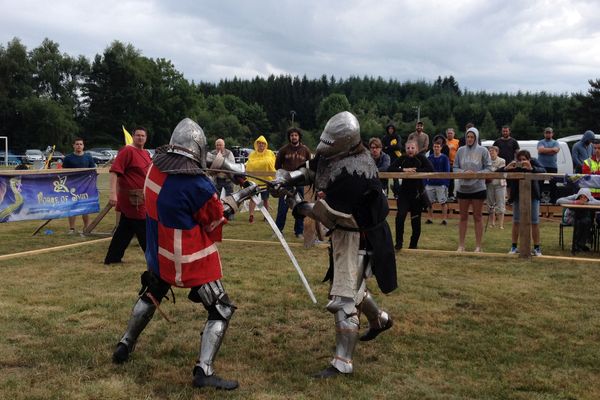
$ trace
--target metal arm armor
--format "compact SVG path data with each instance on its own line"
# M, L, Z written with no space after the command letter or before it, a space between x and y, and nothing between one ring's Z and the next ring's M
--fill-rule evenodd
M313 210L315 203L302 201L297 194L297 199L294 199L294 204L292 208L292 215L296 218L308 217L313 219L317 219L313 213Z
M291 194L291 192L287 189L296 186L302 186L311 184L315 178L315 172L308 168L308 161L305 166L293 171L289 171L282 169L277 169L275 179L268 184L270 193L275 197L279 197Z
M240 205L246 200L259 193L260 189L256 184L251 182L247 182L247 186L231 195L224 198L222 202L224 207L224 216L228 219L234 214L238 211Z
M315 176L315 172L305 166L293 171L279 170L278 170L276 174L276 178L279 178L280 171L283 176L285 176L286 185L291 186L302 186L311 184L314 180Z

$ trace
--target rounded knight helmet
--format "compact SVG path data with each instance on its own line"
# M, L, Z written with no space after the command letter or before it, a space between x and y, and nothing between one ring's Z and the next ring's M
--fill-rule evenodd
M191 159L199 163L202 168L206 168L206 154L207 140L202 128L190 118L186 118L181 121L178 124L175 128L170 139L168 153L174 153L182 155Z
M344 155L349 153L361 143L360 128L357 118L351 113L347 111L343 111L330 118L325 127L320 137L320 141L316 149L316 154L321 155L327 158Z

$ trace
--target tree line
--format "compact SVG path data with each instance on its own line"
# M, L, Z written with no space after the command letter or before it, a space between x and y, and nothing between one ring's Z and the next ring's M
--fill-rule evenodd
M261 134L266 136L272 149L285 143L285 132L292 124L303 129L305 142L313 148L326 121L337 112L347 109L357 115L364 139L383 134L385 125L392 122L404 136L413 131L418 115L430 134L440 133L450 126L460 132L467 122L472 122L479 128L483 138L496 138L502 125L510 125L514 137L521 139L538 139L544 126L552 126L559 136L581 133L589 128L600 134L600 123L597 118L600 107L600 80L590 80L590 88L587 94L513 93L490 93L461 89L454 76L440 77L433 81L402 81L364 76L341 79L325 75L315 79L286 75L249 79L223 79L217 83L188 81L168 59L144 57L133 45L115 41L91 61L82 55L76 57L61 52L58 43L46 38L36 49L28 50L17 37L5 45L0 45L0 136L8 136L11 148L18 150L56 145L59 150L70 151L72 138L82 136L89 146L118 147L123 143L121 127L146 126L149 132L148 148L167 143L174 127L183 117L191 117L203 127L210 144L218 137L224 138L229 146L251 147L253 140Z

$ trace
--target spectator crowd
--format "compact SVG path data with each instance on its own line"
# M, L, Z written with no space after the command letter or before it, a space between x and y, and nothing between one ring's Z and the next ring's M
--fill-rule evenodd
M424 122L417 121L413 132L404 135L398 132L394 123L387 124L381 137L372 137L363 143L369 150L378 172L400 172L409 174L419 172L462 173L505 172L540 173L558 173L557 159L562 149L552 127L545 128L537 144L537 158L528 151L520 148L519 141L512 137L510 126L502 126L498 137L491 146L483 147L478 129L472 123L466 124L463 136L450 127L435 135L428 134ZM404 227L407 217L410 222L411 232L407 248L418 249L423 213L425 224L435 224L434 209L441 211L439 225L448 226L449 215L458 209L458 252L464 252L470 214L473 220L475 246L473 252L481 252L484 231L488 229L504 229L507 205L511 205L512 222L510 254L518 253L520 219L519 180L459 178L411 179L381 178L382 189L396 204L395 229L395 248L400 251L404 246ZM116 231L106 256L105 264L119 263L134 234L141 248L145 248L144 210L142 197L143 181L152 160L143 148L148 134L146 128L135 128L133 137L134 142L120 151L110 170L110 202L120 214ZM276 151L271 150L265 136L259 135L254 142L254 151L249 154L244 168L248 172L270 173L262 181L256 180L257 185L265 186L265 181L274 179L277 170L293 171L305 165L312 157L311 150L302 142L302 130L293 126L286 133L286 144ZM579 196L561 189L560 198L555 179L547 179L548 183L532 179L531 198L531 235L533 243L532 255L542 256L540 232L540 205L544 202L562 204L600 201L600 188L592 188ZM600 174L600 143L593 131L587 130L572 148L571 155L574 172L584 174ZM74 152L65 158L63 168L95 167L93 161L84 151L84 141L78 137L73 143ZM230 196L235 189L230 174L220 172L211 177L220 196ZM222 138L218 138L211 153L234 165L236 159ZM289 209L282 196L277 202L276 225L283 234ZM295 238L302 239L304 235L304 219L294 215L292 227ZM307 187L297 186L292 189L300 198L304 198ZM269 192L265 190L260 195L264 206L269 209ZM250 202L248 222L255 223L254 202ZM75 217L69 217L69 234L75 233ZM587 252L588 247L581 241L574 249ZM593 217L586 213L582 226L587 226ZM84 229L89 223L88 215L83 215ZM578 229L578 238L587 236ZM484 225L484 209L489 217Z

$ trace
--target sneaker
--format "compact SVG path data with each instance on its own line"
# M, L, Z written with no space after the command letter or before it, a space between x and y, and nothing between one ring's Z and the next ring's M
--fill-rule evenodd
M511 247L510 252L509 250L508 254L517 254L519 253L519 249L518 251L517 247Z
M426 220L426 224L433 224L432 220L428 219Z
M534 248L532 252L532 255L535 256L542 256L542 253L540 248Z
M254 222L254 217L255 216L251 215L249 217L249 223L253 224L252 223Z
M460 253L465 251L464 247L458 247L456 251L457 252L459 252Z
M442 220L441 225L447 225L447 221L446 220Z
M304 238L303 234L297 234L294 236L298 239L304 239Z
M480 247L476 247L474 250L474 253L482 253L482 249Z
M77 233L75 230L76 229L69 229L68 233L66 234L71 235L73 235Z

